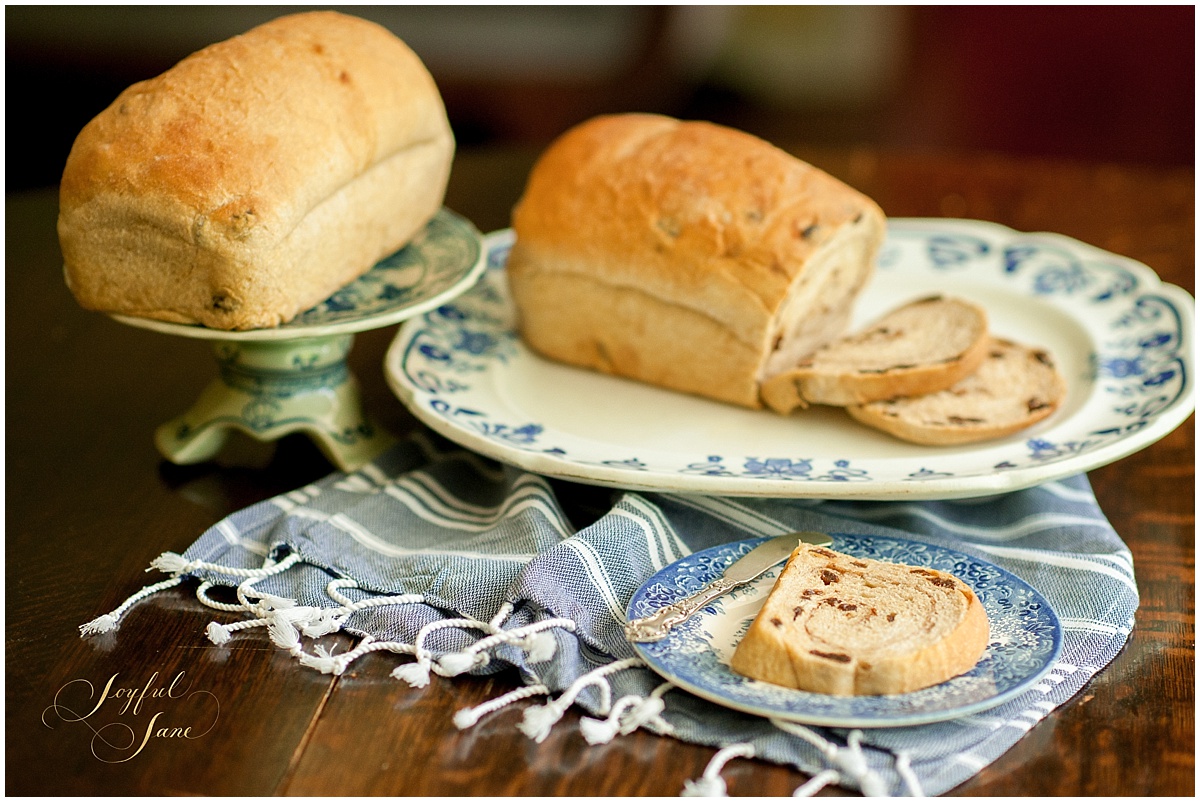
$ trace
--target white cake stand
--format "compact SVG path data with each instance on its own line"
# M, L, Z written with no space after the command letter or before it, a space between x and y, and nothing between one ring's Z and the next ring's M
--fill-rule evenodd
M309 436L333 464L344 470L355 470L387 449L395 440L385 431L369 422L363 412L357 381L345 362L356 333L387 326L437 307L473 286L487 264L480 234L469 221L443 208L407 246L378 263L370 272L280 328L228 331L113 314L122 323L162 333L212 341L220 375L207 386L191 409L157 428L154 442L164 457L175 464L191 464L215 458L236 430L266 443L298 431Z

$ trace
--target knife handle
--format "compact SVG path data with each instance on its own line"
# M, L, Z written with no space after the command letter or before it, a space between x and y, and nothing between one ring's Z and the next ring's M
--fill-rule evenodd
M686 620L712 600L745 583L737 582L722 577L715 580L696 593L665 606L649 616L629 621L624 628L627 638L632 642L650 642L661 640L676 626Z

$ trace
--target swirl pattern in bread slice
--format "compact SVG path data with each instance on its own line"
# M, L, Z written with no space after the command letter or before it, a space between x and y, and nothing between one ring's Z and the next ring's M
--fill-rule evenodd
M890 312L860 332L830 342L791 369L765 380L760 391L764 403L782 415L811 404L846 406L902 396L925 394L943 390L976 370L985 356L988 339L988 319L983 307L961 299L934 296L911 302Z
M845 696L905 693L938 684L973 669L986 649L990 632L986 613L972 590L958 578L941 571L850 556L802 543L792 555L732 658L731 668L744 676L799 690Z
M894 399L847 407L849 414L857 420L907 441L925 445L955 445L1003 437L1028 427L1052 414L1061 405L1066 393L1066 385L1050 355L1042 349L1026 347L1004 339L991 338L985 358L977 371L942 391L926 395Z

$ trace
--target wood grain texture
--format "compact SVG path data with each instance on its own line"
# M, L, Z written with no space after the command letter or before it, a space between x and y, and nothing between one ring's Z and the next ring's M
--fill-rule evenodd
M120 325L77 308L62 283L52 191L7 197L6 791L11 794L678 795L684 783L702 773L714 750L638 732L601 747L587 747L572 710L543 744L535 744L515 730L521 709L532 701L493 714L460 733L450 719L459 708L480 703L516 686L513 676L433 680L427 689L412 689L388 676L396 657L374 654L337 678L302 669L273 647L260 629L239 634L227 648L213 647L202 634L207 622L223 615L200 607L184 588L173 589L137 606L117 632L99 638L79 640L78 625L110 609L151 577L143 572L150 559L165 550L183 550L207 527L246 505L324 476L331 468L306 439L287 438L272 452L246 444L239 464L188 466L164 464L152 446L153 427L187 407L216 371L206 345ZM1112 664L955 795L1190 795L1194 791L1194 418L1145 450L1089 474L1104 511L1132 549L1141 597L1135 632ZM890 216L981 217L1023 230L1056 231L1149 264L1169 281L1195 292L1193 171L796 147L794 150L876 198ZM212 732L187 740L155 739L126 763L104 763L92 754L93 733L84 722L41 721L55 694L69 682L86 678L96 691L113 675L138 686L180 673L220 703L220 715ZM504 227L536 153L522 150L460 153L447 203L487 230ZM416 425L386 387L380 365L395 328L359 335L351 359L371 415L398 434ZM786 796L807 778L788 768L735 759L723 772L731 795ZM164 711L162 720L200 721L199 701L193 709L172 698L149 700L137 717L118 714L110 699L91 721L145 725L152 700ZM580 516L595 505L588 487L555 483ZM87 700L79 682L66 689L79 709Z

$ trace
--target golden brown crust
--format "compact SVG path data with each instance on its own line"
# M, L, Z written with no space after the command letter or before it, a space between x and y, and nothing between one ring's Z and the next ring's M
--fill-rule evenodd
M578 321L568 332L541 319L571 320L571 311L591 304L597 282L630 299L635 293L643 299L643 318L659 317L659 329L669 338L677 319L680 339L693 327L688 321L702 317L749 350L753 358L721 367L708 379L696 367L685 382L664 386L758 407L756 386L779 338L807 337L814 349L845 323L848 307L871 273L874 254L883 238L884 216L873 202L835 179L749 134L702 122L684 122L656 115L628 114L594 118L564 134L541 157L513 214L517 240L507 267L525 338L536 350L568 362L596 368L597 345L615 336L610 328L592 329ZM649 368L632 377L647 381L688 368L665 364L680 349L652 336L637 340L638 363ZM707 340L688 344L696 352L709 347ZM737 389L716 387L728 379ZM633 344L638 332L623 333Z
M578 274L569 275L559 272L538 272L512 284L513 297L520 309L538 308L540 312L523 316L521 331L525 343L544 356L602 372L750 407L758 396L758 386L752 378L761 355L709 317L683 306L664 311L664 303L632 288L615 286ZM558 302L562 297L585 294L588 303L568 306ZM658 344L650 351L645 346L649 340Z
M417 56L389 31L371 22L335 12L311 12L283 17L191 55L161 76L131 86L80 132L68 159L61 184L59 229L68 282L82 304L90 308L224 328L250 328L277 324L317 302L405 243L440 207L454 144L437 88Z

